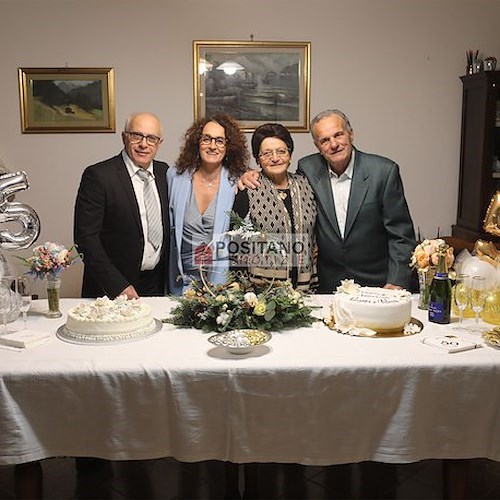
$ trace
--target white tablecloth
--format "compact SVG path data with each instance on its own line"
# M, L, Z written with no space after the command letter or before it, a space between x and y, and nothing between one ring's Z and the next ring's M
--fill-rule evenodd
M450 327L426 324L425 313L414 306L413 315L425 322L424 330L417 335L395 338L361 338L336 334L317 322L313 327L274 333L270 343L242 356L229 354L207 342L208 333L165 325L159 333L147 339L118 345L86 346L71 344L56 338L55 332L65 321L44 318L46 301L35 301L30 317L30 328L54 333L50 343L16 352L0 348L0 464L12 464L57 456L90 456L111 459L146 459L170 456L186 462L215 459L237 462L290 462L321 465L370 460L397 463L433 458L487 458L500 461L500 350L486 347L451 355L420 343L423 337L450 332ZM173 301L166 298L147 299L159 319L165 316ZM62 305L63 312L80 301L66 298ZM328 305L331 297L319 296L316 300ZM20 320L8 326L10 330L22 327Z

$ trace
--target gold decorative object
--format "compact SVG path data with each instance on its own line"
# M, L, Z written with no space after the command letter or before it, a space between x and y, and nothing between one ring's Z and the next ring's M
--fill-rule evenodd
M482 319L486 322L490 324L496 325L500 325L500 289L497 289L490 291L487 296L485 306L481 314Z
M495 267L500 263L500 253L496 247L493 242L488 242L480 239L475 242L474 251L479 258L484 261L487 262Z
M483 337L488 344L493 347L500 348L500 329L499 327L495 327L491 330L483 333Z
M500 191L496 191L496 192L491 199L483 223L483 228L485 232L492 234L496 236L500 236L499 212L500 210Z

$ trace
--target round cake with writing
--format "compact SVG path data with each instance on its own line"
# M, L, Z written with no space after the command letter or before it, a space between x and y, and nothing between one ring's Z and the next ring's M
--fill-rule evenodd
M64 337L80 342L90 342L94 343L120 341L149 335L155 331L156 325L150 306L136 299L128 300L125 295L112 300L107 297L102 297L91 302L81 303L69 310L64 331Z
M344 280L334 296L333 309L335 324L341 327L359 327L368 328L379 333L389 333L400 332L411 319L411 293L405 290L397 290L372 287L362 287L351 280Z

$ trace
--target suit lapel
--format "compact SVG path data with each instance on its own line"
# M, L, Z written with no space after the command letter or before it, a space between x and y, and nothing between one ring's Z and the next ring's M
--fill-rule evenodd
M355 155L355 159L348 206L345 231L344 232L344 238L347 238L366 196L368 189L368 179L370 174L369 170L365 168L363 161L362 154L356 151Z
M328 164L321 157L321 163L315 170L310 177L310 182L313 189L318 200L318 206L323 208L325 217L327 218L338 237L341 237L336 214L332 191Z
M132 215L140 233L142 234L142 225L140 219L139 207L137 201L133 187L131 179L126 166L121 155L117 157L118 160L115 166L116 174L123 188L123 192L128 200L128 204L131 208Z

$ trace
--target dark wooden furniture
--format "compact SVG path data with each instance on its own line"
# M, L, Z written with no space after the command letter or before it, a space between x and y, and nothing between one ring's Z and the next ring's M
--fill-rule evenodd
M472 242L480 238L498 241L493 235L485 234L482 228L483 222L491 197L500 187L500 71L489 71L461 77L463 88L461 145L457 222L452 227L452 236Z

